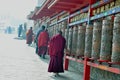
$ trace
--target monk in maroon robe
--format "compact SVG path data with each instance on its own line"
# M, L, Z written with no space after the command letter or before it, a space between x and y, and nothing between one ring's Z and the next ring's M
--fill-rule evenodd
M31 43L32 45L33 37L33 31L31 26L30 28L26 34L26 44L30 45Z
M41 58L42 55L44 59L47 51L47 49L49 39L49 35L47 31L48 30L45 30L41 32L38 37L38 54Z
M65 38L62 36L62 32L60 31L58 31L58 34L52 37L49 43L49 50L50 60L48 70L48 72L52 72L55 73L55 76L59 74L57 73L64 72L63 65L63 64L64 50L66 42Z

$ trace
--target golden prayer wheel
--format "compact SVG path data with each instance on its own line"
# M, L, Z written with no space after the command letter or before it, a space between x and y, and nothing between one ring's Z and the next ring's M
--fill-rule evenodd
M72 49L71 53L74 57L76 55L77 45L77 41L78 31L78 27L76 26L73 27L73 31L72 44Z
M101 34L102 30L101 32L102 28L102 21L100 20L96 21L95 20L93 27L94 25L93 30L93 37L92 41L93 39L92 44L92 51L91 55L92 59L99 59L100 54L101 40Z
M112 51L111 61L114 63L115 63L119 62L120 64L120 16L116 16L114 20L114 24L113 33L113 38Z
M84 57L90 58L91 57L92 47L92 42L93 30L93 25L87 25L86 29L85 40L85 48Z
M79 26L78 29L78 33L77 44L76 57L79 57L84 56L85 42L85 35L86 27L84 26Z
M70 54L71 54L72 46L72 39L73 29L71 28L69 28L69 30L68 34L69 32L68 37L68 43L67 48Z
M102 30L101 43L100 57L101 62L102 61L110 61L111 60L112 46L112 35L113 31L112 33L113 29L112 22L111 20L103 20L102 26Z

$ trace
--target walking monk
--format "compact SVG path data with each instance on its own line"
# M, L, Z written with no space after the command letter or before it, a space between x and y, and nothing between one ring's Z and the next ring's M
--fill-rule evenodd
M51 38L50 42L49 43L49 50L50 60L48 70L48 72L52 72L55 73L55 76L58 76L58 73L63 72L64 72L63 65L63 64L64 50L66 42L65 38L62 36L62 32L60 31L58 31L58 34L57 34Z
M44 30L39 34L38 39L38 54L41 58L42 55L45 60L45 57L47 50L49 38L49 35L47 31L48 30Z
M26 44L31 45L33 40L33 31L31 26L30 28L26 34Z

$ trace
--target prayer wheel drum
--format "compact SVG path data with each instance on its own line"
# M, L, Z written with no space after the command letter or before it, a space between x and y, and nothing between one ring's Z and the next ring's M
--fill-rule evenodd
M120 63L120 16L116 16L114 20L114 24L113 33L113 38L112 51L111 62L116 63Z
M60 21L59 26L59 30L63 29L62 28L62 23Z
M55 25L53 25L53 35L55 35Z
M73 27L73 31L72 44L72 48L71 55L75 56L76 55L77 45L77 41L78 31L78 27L76 26Z
M102 26L102 30L101 43L100 57L100 61L102 61L107 62L111 60L112 46L112 33L113 29L112 22L111 20L103 20Z
M73 29L71 28L69 28L68 37L68 43L67 48L70 54L71 54L72 46L72 39Z
M58 29L61 30L61 23L58 24Z
M67 27L67 23L68 22L64 21L62 23L62 33L64 34L62 34L65 38L65 30Z
M66 47L68 44L68 29L66 27L65 31L65 35L66 43Z
M86 29L85 40L85 48L84 57L90 58L91 57L92 47L92 42L93 30L93 25L87 25Z
M58 32L56 31L58 30L58 26L57 23L54 27L55 29L55 36Z
M54 27L52 25L50 28L50 37L52 37L54 33Z
M51 35L51 27L48 27L48 31L50 37Z
M85 43L85 35L86 27L84 26L79 26L78 29L78 33L77 46L77 50L76 54L77 52L76 57L80 57L84 56Z
M102 25L102 21L100 20L96 21L95 21L93 25L94 26L93 29L93 34L92 45L92 49L91 58L94 59L99 59L100 55L100 51L101 43L101 35Z

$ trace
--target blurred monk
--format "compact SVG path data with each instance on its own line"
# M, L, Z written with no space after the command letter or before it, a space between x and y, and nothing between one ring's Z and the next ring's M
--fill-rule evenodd
M45 57L47 50L49 38L49 34L48 34L47 30L44 29L39 35L38 38L38 54L41 58L41 55L45 60Z
M30 28L26 34L26 44L31 45L33 40L33 31L31 26Z
M64 50L66 42L65 38L62 36L62 32L60 31L58 31L58 34L57 34L51 38L51 39L49 43L49 50L50 60L48 70L48 72L52 72L55 73L55 77L56 76L60 75L57 73L64 72L63 65L63 64Z

